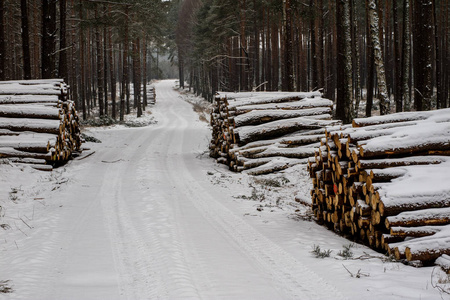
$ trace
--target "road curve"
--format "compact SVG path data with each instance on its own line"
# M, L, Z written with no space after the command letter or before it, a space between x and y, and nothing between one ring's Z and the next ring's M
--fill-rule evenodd
M157 102L152 112L159 123L144 128L97 130L95 135L103 141L93 155L81 161L74 161L69 169L72 177L70 184L52 194L53 199L65 199L60 214L43 232L46 240L35 250L36 258L26 276L29 285L25 287L24 298L33 295L35 299L336 299L343 298L336 289L250 225L244 219L221 203L226 195L209 181L206 173L214 162L200 155L207 149L209 129L198 117L189 104L183 101L173 89L174 81L162 81L156 85Z

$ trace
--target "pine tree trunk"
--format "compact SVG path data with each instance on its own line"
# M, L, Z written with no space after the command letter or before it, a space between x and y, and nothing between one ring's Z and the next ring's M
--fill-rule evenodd
M394 32L394 60L395 58L394 79L395 82L394 87L394 95L396 106L396 112L400 112L403 111L402 94L402 88L401 79L402 75L401 60L400 35L400 27L398 13L399 9L398 5L398 1L393 1L393 10Z
M351 123L352 119L353 106L352 91L352 67L351 44L350 12L349 0L338 0L336 12L337 20L337 43L338 47L337 68L337 89L336 112L336 117L341 120L346 124Z
M110 76L111 96L112 107L111 110L111 117L115 120L117 116L116 105L116 97L117 89L116 85L115 58L115 53L114 49L115 45L113 45L112 40L112 30L111 27L108 31L108 42L110 51L109 54Z
M251 83L253 87L255 87L259 86L262 82L260 78L260 35L259 30L260 24L258 16L256 12L253 12L254 17L253 20L253 37L254 41L253 46L253 66L254 64L253 71L253 79ZM218 79L217 72L214 73L217 75L213 76L213 77L217 84L213 89L214 90L218 89ZM253 0L253 7L256 8L256 0ZM215 66L218 66L217 62Z
M125 26L124 38L123 47L123 55L122 59L123 59L122 65L123 71L122 80L122 84L120 102L120 121L124 121L125 105L126 98L129 99L127 90L128 88L128 6L126 6L125 15L126 15Z
M370 28L369 5L370 0L366 0L366 25L367 47L367 53L366 57L367 63L367 85L366 108L366 117L370 117L372 114L373 101L374 91L374 85L375 77L374 79L375 68L373 48L373 45L371 37Z
M108 69L107 48L107 31L106 26L104 26L103 31L103 78L104 98L104 114L108 116ZM106 9L106 5L104 5L104 8L103 10L105 13Z
M360 52L358 40L359 35L358 32L358 28L356 14L355 0L351 0L351 19L352 27L351 25L352 33L352 42L353 64L353 74L354 94L355 104L354 108L353 115L356 119L358 116L359 108L361 96L361 92L360 81L361 83L360 74Z
M446 21L444 22L445 26L445 30L443 35L444 37L444 48L442 57L446 59L443 61L445 73L444 81L445 85L444 90L444 107L450 107L450 26L450 22L449 13L450 9L449 7L450 5L448 0L446 0L445 5L445 13L442 14Z
M410 84L409 86L410 78L411 50L410 25L410 0L404 0L403 5L403 34L402 57L402 72L401 83L402 87L401 89L402 95L401 93L403 107L405 111L410 111L411 107L410 90Z
M23 61L23 70L24 74L23 78L26 79L31 79L31 60L30 56L29 37L29 28L27 0L21 0L21 19L22 39Z
M416 0L414 10L415 11L414 24L415 28L413 37L414 39L413 45L414 51L414 98L415 108L420 111L431 109L431 100L433 93L433 69L432 65L433 47L433 15L432 4L430 0Z
M273 91L277 91L278 89L279 75L279 46L278 48L279 41L278 36L279 34L278 27L275 21L272 21L271 32L271 42L272 66L271 64L272 70L272 76L271 83L272 81L271 90Z
M72 99L75 103L75 107L77 111L80 111L81 109L79 101L80 89L81 84L80 81L80 70L79 66L81 62L79 59L78 53L80 45L77 41L77 29L79 33L81 29L77 25L78 21L77 20L76 12L74 8L74 0L70 0L71 21L70 24L70 39L69 44L73 45L71 48L71 53L70 62L71 60L70 69L69 84L71 87L70 91L72 96Z
M67 55L66 28L66 17L67 9L66 0L59 0L60 2L60 27L59 34L60 32L59 66L58 76L68 82L68 70L67 59Z
M99 115L102 116L104 115L103 88L103 82L104 84L103 76L104 72L103 71L103 54L102 43L100 33L100 28L97 27L95 30L95 35L97 55L96 54L97 64L97 87L98 91L97 93L99 109ZM95 12L95 18L98 19L99 17L98 12L98 8L96 5Z
M389 103L384 65L381 45L379 37L379 22L376 4L375 5L375 0L369 0L369 9L370 31L374 54L374 59L375 63L378 82L380 111L381 116L389 113Z
M268 82L265 87L268 91L272 89L272 72L271 59L272 55L271 50L271 35L270 16L269 9L267 9L265 14L266 30L265 42L266 48L264 64L265 66L264 79Z
M85 48L84 31L82 27L80 27L79 44L80 42L80 75L81 73L80 84L81 98L82 104L83 120L87 120L86 101L86 84L85 63ZM83 21L83 0L79 0L79 19Z
M41 72L42 78L53 78L55 75L54 70L55 66L55 62L54 58L55 54L56 32L56 0L42 0L42 28L41 59Z
M6 64L5 63L6 53L6 49L5 45L6 43L5 38L5 34L4 13L4 4L5 0L0 0L0 79L1 81L5 80L5 68Z
M316 90L319 88L318 77L318 70L317 53L316 48L317 44L316 37L316 28L315 23L316 15L315 4L315 0L310 0L309 6L310 16L310 40L311 46L310 48L311 66L310 74L311 78L311 90Z
M317 0L318 11L318 15L317 19L318 24L317 29L318 27L318 40L317 49L318 77L318 87L320 88L324 88L325 84L324 65L325 65L324 60L324 30L325 32L324 25L324 17L323 0Z
M133 75L134 97L134 102L135 106L137 109L137 117L140 117L142 115L141 98L140 92L141 90L141 85L140 81L141 77L140 66L140 39L138 38L134 41L133 46Z
M240 61L240 90L248 91L248 53L246 35L246 0L239 0L239 16L240 18L239 25Z
M36 4L35 3L32 9L33 9L33 24L39 24L35 26L32 26L33 34L33 57L34 55L33 64L33 77L36 78L40 78L41 76L41 66L40 64L41 60L40 55L40 51L41 31L42 31L39 25L41 18L41 9L40 11L41 6Z
M440 40L441 42L442 38L439 31L438 24L436 9L436 0L432 0L433 14L434 27L435 45L435 65L436 65L435 69L436 73L435 74L436 86L437 96L436 94L437 109L445 107L442 90L442 81L441 60L442 60L440 51L441 47Z
M142 54L143 60L143 74L142 78L143 86L143 110L145 111L147 104L148 106L147 89L147 37L145 37L143 43L143 50ZM183 69L183 89L184 87L184 67ZM180 86L181 84L181 77L180 79Z
M294 87L293 80L293 60L292 25L292 16L291 18L292 10L290 0L283 0L284 28L284 53L283 66L284 68L282 86L283 86L282 90L287 91L293 91Z

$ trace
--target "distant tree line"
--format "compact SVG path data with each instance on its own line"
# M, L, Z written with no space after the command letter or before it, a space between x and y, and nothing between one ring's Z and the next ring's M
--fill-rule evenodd
M361 99L366 100L365 115L370 116L374 109L379 109L381 114L397 111L424 110L449 106L450 39L449 32L449 0L217 0L184 0L180 4L176 37L180 81L182 86L186 80L194 91L211 100L216 91L241 91L262 90L305 91L322 89L325 97L336 101L336 116L346 122L359 115Z
M169 2L158 0L0 0L0 80L51 78L63 78L71 86L70 93L85 120L94 108L100 116L106 115L123 120L124 114L130 113L130 107L135 107L139 116L146 105L146 84L150 78L154 78L158 76L151 50L162 48L168 28L166 15L170 8ZM135 86L133 103L130 103L130 82ZM141 84L145 92L141 94Z

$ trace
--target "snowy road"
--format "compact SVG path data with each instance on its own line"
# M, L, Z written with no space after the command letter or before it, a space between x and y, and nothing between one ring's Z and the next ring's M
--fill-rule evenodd
M156 87L158 102L153 112L158 124L138 129L126 129L100 132L99 137L104 141L96 154L73 165L73 178L70 184L52 194L53 199L65 199L59 215L45 225L45 243L35 245L35 261L28 263L29 269L18 282L28 282L22 289L22 298L48 299L231 299L329 298L339 298L337 291L282 249L257 231L241 217L221 204L225 194L208 180L206 170L211 161L197 158L207 149L209 132L205 123L199 121L190 104L183 101L173 89L173 81L163 81ZM20 262L13 267L20 268Z
M430 273L425 268L420 270L394 263L385 263L372 251L362 246L353 249L360 255L372 254L372 260L343 260L336 255L348 241L312 222L291 220L277 213L258 214L253 201L237 199L239 183L245 177L227 175L205 153L210 135L207 124L201 121L190 105L173 89L174 81L162 81L156 85L157 103L152 109L152 115L159 122L148 127L132 128L95 129L91 132L103 143L92 145L96 153L84 159L72 161L66 169L53 171L53 175L28 174L33 180L23 187L15 188L14 183L28 180L17 168L3 168L0 181L20 191L16 200L0 203L12 216L5 220L11 227L0 240L0 287L4 279L15 291L11 294L0 294L0 299L344 299L431 299L438 294L429 284ZM322 260L313 257L311 251L313 244L333 249L333 257ZM355 273L361 271L368 277L351 278L345 266ZM229 178L221 182L221 175Z

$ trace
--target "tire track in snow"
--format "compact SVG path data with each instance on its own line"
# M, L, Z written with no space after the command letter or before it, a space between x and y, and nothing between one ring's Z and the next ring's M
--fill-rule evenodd
M187 192L185 199L191 202L217 231L226 234L227 238L235 242L242 252L258 264L264 273L269 274L276 284L279 291L288 298L305 299L319 299L328 298L332 295L334 299L344 299L337 289L326 282L315 273L260 233L217 201L204 187L197 182L187 166L187 162L191 163L196 160L194 155L179 155L181 152L185 154L182 141L175 147L170 147L169 152L172 159L167 161L167 169L173 184L179 190Z
M315 273L302 264L281 248L252 228L252 227L221 204L200 185L194 180L190 174L184 172L181 177L178 172L172 172L173 178L179 178L174 182L182 189L188 192L187 198L219 232L224 232L229 239L233 240L246 255L257 262L263 271L270 275L277 284L277 288L289 298L304 299L318 299L329 298L332 294L334 299L344 299L344 297L332 286L327 283ZM172 163L175 165L183 164L183 161L179 160Z
M115 191L112 201L105 201L104 205L108 210L110 229L116 240L122 241L120 245L114 245L116 261L121 273L122 291L129 299L164 299L176 297L200 299L195 285L192 281L192 274L186 259L185 246L181 241L182 232L175 226L176 222L173 210L169 202L156 194L152 194L147 188L149 183L147 181L150 166L157 164L150 159L156 153L146 153L157 149L162 156L172 144L177 142L180 137L168 135L166 131L179 127L179 121L183 122L170 110L170 122L166 121L156 128L146 129L140 133L146 134L147 138L130 137L132 141L130 147L137 149L130 157L130 162L124 169L116 171L116 175L111 185ZM124 187L121 179L125 176L131 178L138 184L132 187ZM137 143L141 143L147 147L147 151L140 150ZM146 219L147 214L153 216L153 220ZM182 122L181 126L185 127L187 124ZM167 144L168 136L171 142ZM150 134L145 130L152 130ZM178 120L173 122L174 118Z

